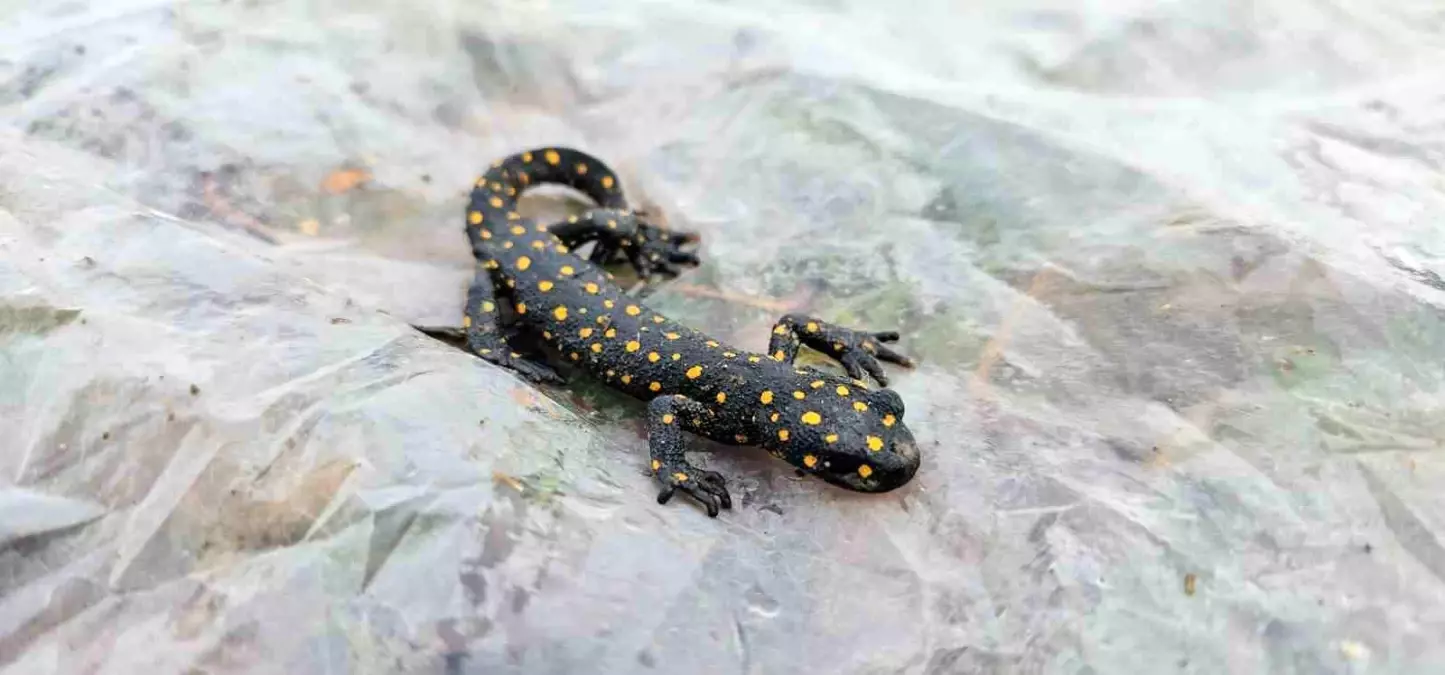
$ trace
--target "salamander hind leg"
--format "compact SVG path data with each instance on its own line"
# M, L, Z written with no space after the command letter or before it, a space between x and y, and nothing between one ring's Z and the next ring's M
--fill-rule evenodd
M906 367L914 366L911 359L891 349L881 343L898 341L900 335L895 331L868 332L840 327L809 316L790 314L781 318L773 328L768 351L775 360L792 363L802 343L839 361L851 378L862 379L865 371L884 387L889 381L879 362L886 361Z
M677 491L682 491L703 505L710 517L717 517L720 508L731 509L731 500L723 476L719 473L694 467L686 460L683 439L683 416L705 416L708 412L704 405L683 396L671 395L654 398L649 405L649 440L652 473L663 486L657 497L658 504L666 504Z
M540 383L565 384L565 379L549 366L531 359L512 349L502 333L497 299L490 273L485 269L478 270L468 290L464 316L461 330L447 327L415 327L434 338L450 341L460 338L467 350L496 365L514 371L531 382Z

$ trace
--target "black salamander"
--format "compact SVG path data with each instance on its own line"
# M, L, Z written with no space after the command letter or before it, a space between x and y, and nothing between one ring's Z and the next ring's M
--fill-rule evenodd
M615 173L601 161L578 150L556 147L520 153L495 163L475 184L466 213L466 227L479 268L468 291L462 330L467 348L489 362L510 369L535 382L564 382L541 356L528 356L509 345L508 328L540 338L567 363L648 404L650 469L662 486L659 504L681 491L701 502L711 517L732 503L722 475L692 466L685 457L683 430L726 444L760 446L806 473L856 492L886 492L908 483L920 465L919 451L903 422L904 405L895 392L866 385L865 373L887 387L880 360L910 366L910 360L881 344L898 340L895 332L871 333L842 328L808 316L786 315L773 327L767 354L750 353L667 318L622 291L600 266L617 258L628 261L645 280L654 273L676 274L678 265L698 262L681 248L693 237L666 231L628 207ZM554 225L542 224L517 213L517 199L529 186L556 184L578 189L599 207ZM793 364L801 344L838 359L850 377L844 378ZM589 241L595 245L587 260L571 252ZM504 323L502 303L511 309Z

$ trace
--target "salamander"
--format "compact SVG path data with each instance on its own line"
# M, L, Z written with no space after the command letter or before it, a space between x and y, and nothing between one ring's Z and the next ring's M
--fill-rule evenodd
M478 267L467 291L461 329L453 331L471 353L536 383L566 383L545 353L514 346L520 335L538 338L555 360L592 375L612 388L646 402L651 473L662 486L656 500L664 505L679 491L698 501L712 518L733 504L723 475L694 466L685 458L684 431L724 444L761 447L802 471L848 490L877 494L908 484L920 466L920 452L904 421L904 403L888 385L880 360L911 368L912 360L884 345L900 338L897 332L868 332L841 327L807 315L787 314L774 324L766 355L735 347L667 317L622 290L603 266L613 261L629 262L642 278L677 274L679 266L699 262L685 247L697 238L651 223L644 213L629 208L616 173L599 159L576 149L553 147L520 152L494 163L475 183L465 214L466 229ZM598 207L564 221L547 225L518 213L518 197L529 188L545 184L567 186L587 195ZM826 353L842 365L847 378L793 364L801 345ZM586 259L574 252L589 242L594 246ZM881 389L868 385L864 375L873 377Z

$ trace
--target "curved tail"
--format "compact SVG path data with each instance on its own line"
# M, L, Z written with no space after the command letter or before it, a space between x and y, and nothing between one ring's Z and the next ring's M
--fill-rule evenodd
M496 162L476 182L470 196L467 215L469 227L503 227L507 221L522 219L516 212L517 198L531 186L542 184L564 185L579 190L603 208L626 208L626 202L620 183L614 171L601 160L581 151L563 147L550 147L521 152Z

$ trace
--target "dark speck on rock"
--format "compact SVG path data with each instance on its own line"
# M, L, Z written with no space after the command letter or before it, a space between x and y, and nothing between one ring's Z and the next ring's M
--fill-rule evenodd
M189 387L190 394L193 396L199 395L201 389L197 385L193 384Z

